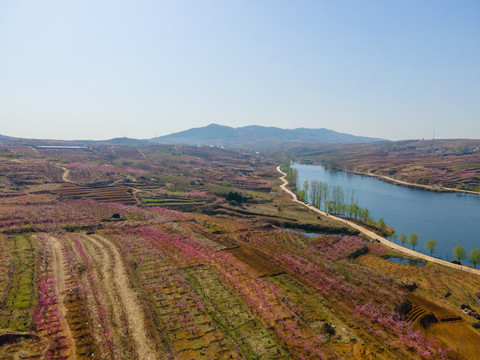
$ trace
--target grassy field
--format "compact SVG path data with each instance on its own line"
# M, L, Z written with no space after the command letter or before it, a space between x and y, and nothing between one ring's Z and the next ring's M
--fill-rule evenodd
M35 245L31 238L23 236L15 236L7 239L4 238L3 249L5 252L4 257L9 259L4 261L4 273L2 281L2 295L1 304L2 304L0 320L0 326L14 329L21 332L30 330L32 327L32 310L36 301L35 276L36 272Z

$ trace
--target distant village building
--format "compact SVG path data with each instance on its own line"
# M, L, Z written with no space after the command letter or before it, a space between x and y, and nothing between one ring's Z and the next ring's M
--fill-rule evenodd
M85 150L89 148L86 146L80 146L62 145L39 145L41 146L36 146L36 148L43 149L80 149Z

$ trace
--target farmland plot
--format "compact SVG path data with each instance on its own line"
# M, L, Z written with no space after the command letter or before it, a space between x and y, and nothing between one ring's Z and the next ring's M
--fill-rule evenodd
M454 359L458 358L475 359L474 350L480 343L476 338L475 319L461 312L458 305L465 304L480 313L472 295L480 286L480 282L475 276L428 264L422 269L388 262L383 258L389 255L383 247L357 237L347 228L298 207L276 189L273 166L260 158L227 150L163 146L141 150L109 148L87 151L42 151L34 161L20 157L3 161L0 165L15 175L1 176L0 219L0 358L11 359L256 359ZM415 296L436 304L449 318L438 316L439 322L424 330L419 317L434 311L421 301L409 296L404 284L416 282ZM225 198L230 191L240 192L247 201L232 204ZM298 228L329 232L312 238L298 233ZM397 307L411 298L411 313L397 311ZM141 203L137 203L132 185L141 190ZM62 167L71 169L61 184ZM166 207L193 211L192 213L175 211ZM458 345L464 335L470 339Z
M132 189L125 186L92 187L78 185L71 183L65 183L56 188L53 192L66 198L77 199L89 199L104 202L113 202L128 205L136 204L137 202L132 193Z

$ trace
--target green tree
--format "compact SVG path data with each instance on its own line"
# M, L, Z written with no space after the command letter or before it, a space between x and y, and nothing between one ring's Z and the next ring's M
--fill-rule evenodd
M305 196L305 200L308 196L309 190L309 184L308 180L305 180L303 185L303 189Z
M430 251L432 257L435 250L436 245L437 247L438 241L435 239L430 239L425 244L425 248L429 251Z
M342 205L344 205L344 192L343 188L339 185L334 185L331 190L332 200L334 204L334 211L335 215L342 214Z
M391 235L390 236L395 243L396 238L397 239L398 239L398 235L394 232L389 234Z
M480 264L480 249L476 248L470 251L469 261L474 265L475 269L476 269L476 265Z
M458 245L455 246L453 250L453 256L460 262L465 259L466 259L466 252L463 246L462 246L458 244Z
M361 208L359 212L359 216L366 224L368 220L369 220L370 216L369 210L366 208Z
M299 190L297 191L298 197L298 199L303 202L305 202L306 196L306 194L304 190Z
M418 234L414 233L411 233L409 237L408 242L412 245L412 249L415 250L415 246L418 245Z
M294 168L289 167L287 170L286 174L286 178L289 183L294 187L298 186L297 185L298 175L298 170Z
M332 201L326 201L325 203L325 207L327 212L333 214L335 210L335 203Z
M343 215L344 217L346 213L346 208L347 208L346 204L340 204L337 209L339 214Z
M231 191L231 192L228 193L226 197L226 200L232 203L235 202L239 204L240 204L246 200L240 193Z
M399 240L402 245L403 247L404 245L407 241L407 236L403 233L401 233L399 237Z
M355 203L354 203L348 206L348 216L350 217L354 217L355 219L359 219L358 218L360 207Z
M385 231L387 226L383 218L379 218L377 222L378 224L379 229L383 232L384 231Z
M330 189L329 185L325 182L320 182L319 189L320 189L321 199L320 204L323 200L323 206L325 210L327 205L326 203L329 201L330 195Z

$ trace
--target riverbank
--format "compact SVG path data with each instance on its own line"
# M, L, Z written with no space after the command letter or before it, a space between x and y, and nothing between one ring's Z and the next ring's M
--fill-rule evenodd
M374 174L375 173L367 173L354 171L344 170L339 170L341 171L358 175L367 176L375 178L392 184L411 188L423 190L436 192L455 193L463 193L476 195L480 196L480 193L472 191L453 188L450 188L433 185L425 185L407 182L395 179L387 176Z
M298 199L297 195L287 188L288 182L286 179L286 175L278 166L276 170L283 175L279 178L283 183L280 187L282 190L291 196L293 201L302 205L320 214L348 225L365 235L373 239L378 241L387 246L406 255L445 266L462 271L480 275L480 270L461 265L454 264L447 261L436 258L404 247L394 243L387 239L362 226L345 219L331 215L317 208L312 205L308 205Z

